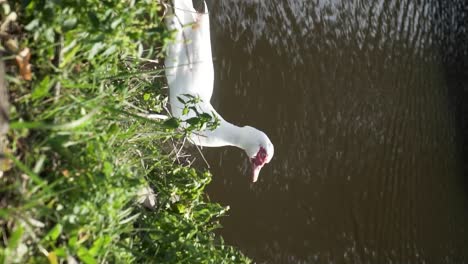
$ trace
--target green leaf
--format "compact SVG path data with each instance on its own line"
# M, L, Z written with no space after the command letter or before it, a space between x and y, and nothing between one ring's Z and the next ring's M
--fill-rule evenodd
M5 156L9 159L13 161L15 165L29 176L32 180L32 181L38 185L40 185L44 187L42 188L48 189L48 186L47 186L45 181L42 179L19 160L16 157L9 153L4 153Z
M83 262L87 264L97 264L97 262L86 248L82 247L81 246L78 250L77 254L80 260Z
M73 17L69 18L63 22L63 29L66 30L70 30L76 27L77 23L77 19L76 17Z
M111 55L115 53L117 49L117 46L113 45L110 46L110 47L105 50L102 54L103 56L107 56Z
M163 124L166 128L175 129L179 127L180 123L180 121L176 118L170 118L166 120L165 121Z
M0 218L5 218L9 216L9 210L5 209L0 209Z
M182 104L186 104L186 103L181 97L177 96L178 101L182 103Z
M52 85L52 83L49 76L46 76L35 88L32 93L32 99L37 100L42 98L48 95L49 93L49 91Z
M139 213L136 214L131 216L125 219L124 219L118 223L122 225L125 224L135 221L140 215Z
M90 21L93 27L97 29L98 28L99 28L100 23L99 19L95 13L93 12L88 12L87 14Z
M55 34L54 29L50 27L49 29L48 27L44 33L46 40L51 43L54 43L55 39Z
M103 169L103 173L108 177L112 174L113 170L113 168L112 164L106 161L105 163L104 161Z
M76 234L74 235L73 235L69 238L68 242L68 246L72 248L75 248L78 244L78 238Z
M26 29L24 30L30 31L34 30L37 26L38 28L39 23L39 19L35 19L33 20L24 27Z
M145 93L143 97L144 101L148 101L150 99L151 95L149 93Z
M188 98L193 99L198 98L196 96L189 94L183 94L184 96Z
M59 223L58 223L49 231L45 237L45 239L46 239L52 242L55 242L62 232L63 228L63 226Z
M119 132L120 129L119 128L117 124L113 123L109 128L107 132L108 132L109 135L113 135Z
M88 56L88 60L92 60L96 55L104 46L105 45L101 42L96 42L98 43L95 43L91 49L91 50Z
M206 113L202 113L201 115L200 113L200 118L201 118L208 121L212 119L212 116L210 114Z
M111 23L111 28L114 29L123 21L122 18L119 18L115 20Z
M176 205L178 212L182 214L185 213L186 209L186 206L182 205L184 204L178 203Z
M88 251L90 255L94 257L95 256L99 255L99 254L103 247L104 248L110 243L111 239L110 237L106 235L107 236L102 236L95 240L90 250Z
M8 243L8 248L11 250L15 250L18 246L21 240L22 236L24 232L24 227L20 225L18 225L15 229L15 230L10 237Z
M54 250L55 254L59 257L62 257L63 258L67 256L66 247L61 247L59 248L58 248Z
M60 64L60 68L62 68L66 65L73 61L75 58L75 56L81 48L81 46L79 43L77 46L76 44L76 42L72 42L69 46L64 48L64 54L65 54L63 59L61 63ZM65 51L66 49L67 51L66 53ZM72 46L70 45L74 45Z
M200 114L197 108L193 106L189 107L190 109L190 110L194 111L198 116Z
M138 47L137 57L140 58L143 56L144 48L144 46L140 43L139 42Z
M188 119L185 121L189 124L194 126L199 124L200 123L200 119L198 117L194 117L189 119Z

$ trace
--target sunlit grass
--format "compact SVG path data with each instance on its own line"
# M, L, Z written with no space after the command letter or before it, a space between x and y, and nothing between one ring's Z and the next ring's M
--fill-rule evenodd
M163 26L159 3L153 0L131 1L104 1L80 0L42 1L6 1L0 10L2 22L10 12L17 12L18 18L5 33L19 42L17 50L2 45L7 71L11 105L6 162L2 165L4 172L0 180L0 261L4 263L57 263L78 261L88 263L248 263L248 259L214 235L213 230L220 227L216 219L226 213L225 207L207 201L203 190L211 179L210 173L196 170L179 159L182 135L171 121L157 121L144 118L140 114L164 112L166 101L165 80L160 66L147 60L160 60L171 35ZM19 69L14 57L29 47L32 79L28 81Z

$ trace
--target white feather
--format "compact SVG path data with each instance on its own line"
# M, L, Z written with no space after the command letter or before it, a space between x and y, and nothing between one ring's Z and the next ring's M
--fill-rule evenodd
M197 13L193 7L191 0L175 0L173 12L166 20L169 29L175 31L175 42L169 45L165 62L166 68L166 74L170 90L169 98L172 115L184 120L196 116L193 111L186 115L182 113L184 106L177 98L188 94L199 97L203 100L196 106L204 112L217 115L221 123L214 131L206 130L196 132L191 138L192 143L202 146L214 147L225 146L235 146L244 149L249 157L254 158L261 146L266 149L268 156L267 163L273 158L274 150L273 145L265 134L257 129L248 126L238 127L224 120L212 106L210 102L213 91L214 73L211 47L210 28L208 9L205 2L206 13Z

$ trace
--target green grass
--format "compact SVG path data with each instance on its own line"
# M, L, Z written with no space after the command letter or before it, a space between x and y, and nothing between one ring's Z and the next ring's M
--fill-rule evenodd
M227 208L209 201L203 191L213 176L207 171L200 171L190 167L190 157L182 157L178 151L181 147L185 132L177 128L177 119L161 122L139 117L140 113L163 112L167 101L164 73L159 62L172 35L163 25L161 7L156 0L127 1L121 0L62 0L50 1L32 0L28 1L8 1L2 4L0 18L3 22L10 12L16 12L19 18L7 29L11 39L18 39L19 50L5 48L5 38L0 47L4 52L11 105L6 160L2 165L4 172L0 179L0 263L65 263L74 260L84 263L250 263L249 259L214 234L214 230L220 227L218 219L226 214ZM32 80L27 82L18 71L14 57L26 46L31 50ZM195 126L207 121L205 116Z

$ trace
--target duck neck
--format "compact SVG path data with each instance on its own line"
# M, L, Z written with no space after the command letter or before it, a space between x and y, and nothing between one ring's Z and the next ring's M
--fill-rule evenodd
M220 124L217 128L212 131L208 130L202 131L199 135L194 138L195 143L198 145L209 147L234 146L245 150L249 143L249 137L244 128L237 126L226 121L221 118Z
M244 132L246 132L243 127L240 127L228 122L224 120L223 121L217 129L219 129L219 137L229 145L237 147L243 149L245 149L248 143L248 135Z

